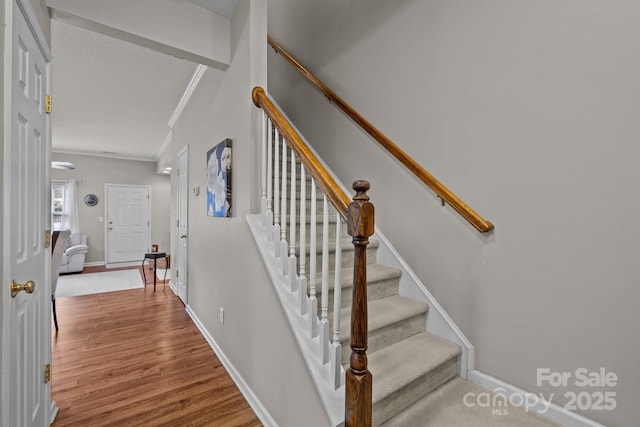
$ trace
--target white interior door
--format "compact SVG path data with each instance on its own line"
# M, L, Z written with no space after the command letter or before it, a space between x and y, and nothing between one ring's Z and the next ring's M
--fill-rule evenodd
M179 298L187 305L187 278L188 234L188 198L189 194L188 177L188 146L185 146L179 153L177 159L178 168L177 175L177 186L178 190L177 195L177 245L176 260L174 269L176 270L174 274Z
M9 316L3 316L3 329L9 340L8 350L4 352L5 361L9 362L3 371L3 417L0 423L10 426L40 427L49 426L51 415L50 383L45 377L45 365L50 363L51 341L50 324L51 320L50 291L50 253L47 236L50 223L50 144L49 121L45 108L45 97L49 89L49 61L37 41L28 22L38 28L34 18L27 20L23 14L21 2L12 1L6 10L12 13L11 34L4 33L12 42L10 86L4 96L11 94L10 121L10 132L5 134L5 157L3 185L5 200L3 211L4 223L5 279L8 283L3 283L3 300ZM32 288L22 289L14 295L8 286L14 282L18 285L32 284Z
M107 249L106 264L140 261L144 259L144 254L149 252L150 242L150 187L144 186L105 184L106 204L106 217Z

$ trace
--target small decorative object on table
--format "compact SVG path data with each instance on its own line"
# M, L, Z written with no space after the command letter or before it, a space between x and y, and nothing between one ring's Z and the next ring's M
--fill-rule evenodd
M158 252L158 244L152 244L152 250L150 251L154 252Z

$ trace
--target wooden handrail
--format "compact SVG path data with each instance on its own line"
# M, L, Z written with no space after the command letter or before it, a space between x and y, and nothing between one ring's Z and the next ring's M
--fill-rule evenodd
M323 166L314 154L303 141L301 137L274 105L261 87L255 87L252 92L252 98L255 105L263 110L272 121L279 131L288 142L290 146L300 159L306 169L313 177L343 218L347 220L347 210L351 201L347 195Z
M317 88L334 104L355 122L367 133L388 151L415 175L437 194L443 203L447 203L457 212L479 231L483 233L493 229L494 225L479 215L425 169L362 116L320 80L288 53L275 41L269 37L268 44Z

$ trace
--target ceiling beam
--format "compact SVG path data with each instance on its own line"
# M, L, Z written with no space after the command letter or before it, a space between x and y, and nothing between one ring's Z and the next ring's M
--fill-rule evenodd
M52 0L46 0L53 18L103 34L139 45L177 57L224 71L230 63L230 19L185 0Z

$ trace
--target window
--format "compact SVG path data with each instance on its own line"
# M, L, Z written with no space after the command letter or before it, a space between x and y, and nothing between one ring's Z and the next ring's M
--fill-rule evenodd
M52 210L53 230L59 230L68 228L68 214L67 209L68 204L67 200L68 194L68 190L66 181L52 181Z

